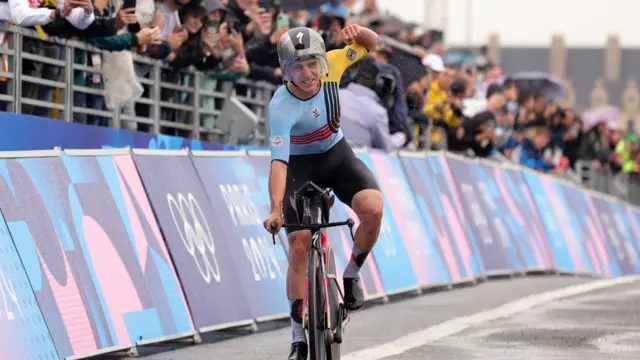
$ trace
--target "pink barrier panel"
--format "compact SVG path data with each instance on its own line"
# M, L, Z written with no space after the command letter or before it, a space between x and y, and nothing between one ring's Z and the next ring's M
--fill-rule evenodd
M61 158L58 153L50 152L40 157L1 160L2 176L0 183L0 204L46 322L59 356L64 357L116 346L131 346L139 340L148 340L168 335L193 332L193 325L174 268L133 162L128 155L112 156L65 156Z

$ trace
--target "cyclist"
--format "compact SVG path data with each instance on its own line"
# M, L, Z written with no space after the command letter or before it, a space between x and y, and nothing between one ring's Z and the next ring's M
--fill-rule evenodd
M324 188L331 187L340 201L351 207L359 217L361 223L356 232L351 258L344 272L345 307L350 310L358 310L363 304L364 296L359 277L359 271L376 241L380 230L383 202L376 179L366 165L356 157L340 130L339 83L344 70L375 49L377 42L377 34L371 30L354 24L344 28L341 33L345 48L326 52L322 36L310 28L300 27L291 29L280 38L277 47L281 71L285 84L276 91L270 103L270 132L271 166L269 178L269 189L271 204L271 214L263 223L268 232L273 220L277 223L277 233L285 220L289 223L298 223L293 198L293 192L306 182L311 181ZM306 359L308 350L307 341L301 319L304 284L310 241L310 231L287 232L289 245L289 265L287 273L287 296L291 305L292 338L290 360Z

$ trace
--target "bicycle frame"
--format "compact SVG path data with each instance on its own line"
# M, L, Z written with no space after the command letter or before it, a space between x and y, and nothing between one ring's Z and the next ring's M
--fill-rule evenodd
M282 227L294 230L311 230L311 246L308 257L308 264L312 264L316 252L320 258L319 265L317 269L322 280L322 288L324 292L325 318L324 328L332 331L331 342L341 343L341 334L342 324L336 327L339 331L333 335L331 319L331 305L327 275L327 270L329 266L329 253L330 245L326 229L345 225L349 226L351 236L353 241L353 231L354 221L350 218L342 222L328 222L329 217L328 213L333 204L334 195L329 195L331 189L322 189L310 181L294 193L299 224L283 224ZM305 279L305 289L303 301L303 327L308 329L309 309L309 275L308 270ZM340 298L344 300L344 295L338 285L337 288ZM344 318L338 317L338 321L344 323ZM349 313L344 308L345 316ZM276 228L272 222L271 229ZM274 243L275 245L275 234L273 234Z

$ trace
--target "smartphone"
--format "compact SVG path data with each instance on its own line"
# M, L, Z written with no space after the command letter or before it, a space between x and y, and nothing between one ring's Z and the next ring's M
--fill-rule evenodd
M207 32L210 33L217 33L219 28L220 22L216 20L208 20L206 25L207 27Z
M283 26L284 25L289 25L289 15L285 13L279 13L277 17L277 28L279 28Z
M136 8L136 4L137 0L124 0L122 8L124 9L135 8ZM138 33L141 29L140 25L137 23L133 24L131 24L127 25L128 31L133 34Z
M230 20L226 22L227 24L227 32L229 37L234 37L234 35L232 31L232 29L234 29L238 32L240 32L240 30L236 27L238 27L238 23L234 20Z

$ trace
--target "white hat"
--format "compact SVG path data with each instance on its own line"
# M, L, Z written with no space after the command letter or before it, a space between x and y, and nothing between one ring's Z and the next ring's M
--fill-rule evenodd
M424 66L429 68L433 71L437 72L441 72L445 69L443 60L442 60L441 56L440 56L436 54L428 54L422 59L422 63Z

